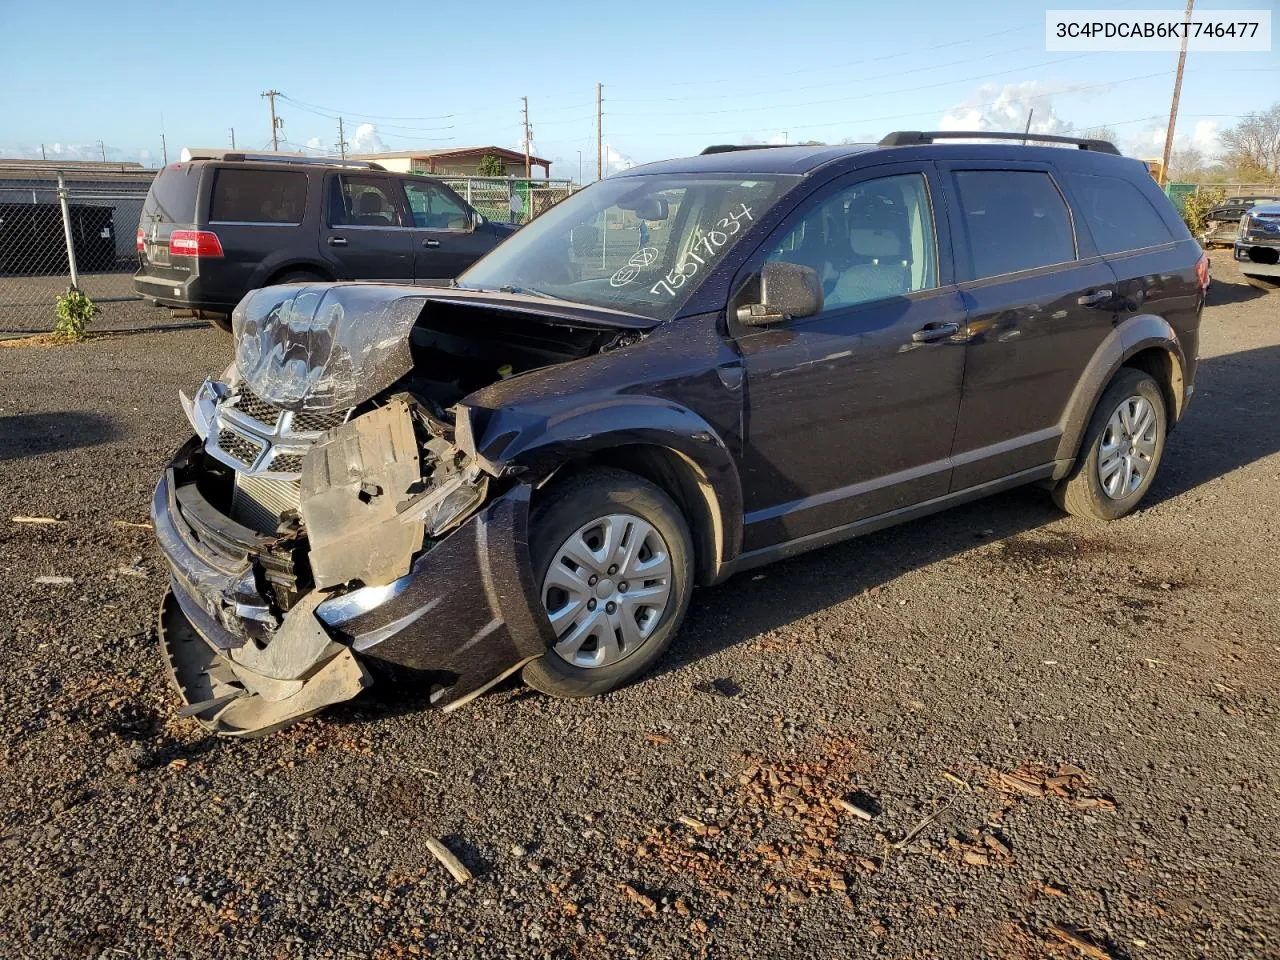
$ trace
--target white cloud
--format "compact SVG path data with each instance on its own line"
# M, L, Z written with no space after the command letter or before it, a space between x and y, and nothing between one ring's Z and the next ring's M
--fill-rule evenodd
M38 144L0 144L0 157L15 159L38 159L77 161L103 161L103 150L97 142L85 143L71 143L53 142L42 145ZM105 144L106 159L110 162L134 162L149 165L159 159L154 151L147 149L125 150Z
M1193 148L1197 150L1207 159L1219 156L1222 152L1221 134L1222 126L1218 120L1202 119L1189 126L1181 123L1175 132L1173 149L1178 150ZM1143 125L1138 131L1127 136L1124 142L1123 152L1129 155L1144 158L1155 158L1162 155L1168 122L1155 120Z
M350 136L348 143L348 153L371 153L386 152L390 149L380 138L377 132L376 125L371 123L362 123L356 129L354 134Z
M605 144L605 158L604 170L605 176L625 170L630 169L636 165L635 161L629 156L622 154L609 144Z
M1060 117L1053 102L1053 97L1075 92L1079 85L1050 85L1035 81L1026 81L1021 83L1004 85L990 84L983 85L962 103L946 111L939 122L939 130L984 130L1017 132L1026 129L1029 112L1031 116L1031 133L1066 135L1072 133L1073 125Z

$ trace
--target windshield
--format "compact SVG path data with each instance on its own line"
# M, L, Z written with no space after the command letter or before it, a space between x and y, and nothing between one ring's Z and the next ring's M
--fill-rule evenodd
M605 179L566 199L525 226L464 273L457 286L541 295L635 313L663 321L672 318L705 276L740 239L800 178L789 176L735 177L724 175L658 174Z

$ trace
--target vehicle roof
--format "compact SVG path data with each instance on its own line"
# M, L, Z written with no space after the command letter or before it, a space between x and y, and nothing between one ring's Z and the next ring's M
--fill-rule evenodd
M1009 160L1055 162L1061 165L1135 164L1144 176L1149 176L1140 160L1078 148L984 142L936 142L898 146L883 146L876 144L804 145L737 149L649 163L635 167L613 176L696 173L807 175L834 163L848 169L895 161L932 160Z

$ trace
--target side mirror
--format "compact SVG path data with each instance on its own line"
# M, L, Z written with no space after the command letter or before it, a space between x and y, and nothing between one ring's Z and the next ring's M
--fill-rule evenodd
M481 227L486 221L485 217L477 211L472 210L471 217L473 228Z
M740 323L751 326L766 326L789 319L808 317L818 314L823 309L824 297L820 279L814 268L786 262L767 262L760 272L760 302L738 306L737 318Z

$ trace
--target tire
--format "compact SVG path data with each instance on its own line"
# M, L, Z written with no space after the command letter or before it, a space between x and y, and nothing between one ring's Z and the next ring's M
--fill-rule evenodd
M288 271L272 279L270 285L304 282L329 282L327 278L315 271L302 269Z
M1245 281L1250 285L1258 289L1269 292L1271 291L1280 290L1280 278L1268 277L1247 274L1243 274Z
M692 590L694 571L692 540L686 519L671 498L658 486L631 473L611 468L592 468L570 476L552 488L535 508L530 525L530 542L535 578L544 610L563 610L557 645L523 668L523 680L535 689L552 696L575 698L597 696L638 678L661 657L684 618ZM614 559L623 566L616 574L667 573L638 584L607 575ZM575 571L565 553L572 546L573 554L587 561ZM610 536L620 544L611 556L604 556ZM654 598L655 605L642 604L635 597ZM554 561L564 573L550 577ZM625 629L628 615L636 628ZM597 542L601 553L591 553ZM668 592L661 597L664 581Z
M232 324L230 315L206 311L196 311L195 314L198 319L206 320L219 329L228 333L232 333Z
M1134 368L1121 368L1097 402L1072 472L1052 493L1058 505L1072 515L1096 521L1113 521L1131 513L1146 494L1157 472L1163 455L1167 433L1167 414L1163 391L1150 375ZM1111 456L1106 455L1104 444L1111 448ZM1148 412L1154 421L1147 427ZM1134 439L1127 438L1131 428ZM1100 461L1106 469L1100 471Z

